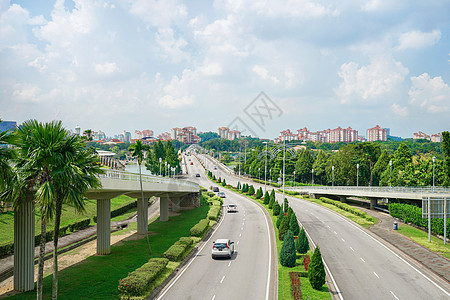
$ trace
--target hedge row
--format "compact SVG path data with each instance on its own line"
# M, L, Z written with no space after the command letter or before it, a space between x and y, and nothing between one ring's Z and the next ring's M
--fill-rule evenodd
M86 218L79 221L70 224L65 226L60 227L59 236L61 237L71 232L78 230L83 229L89 226L90 222L90 218ZM13 254L14 248L14 242L11 242L0 245L0 258L6 255ZM46 230L46 242L53 241L54 230ZM40 245L41 233L38 234L34 236L34 240L35 246Z
M119 281L118 289L121 294L121 299L128 299L131 297L139 296L143 296L149 292L150 284L163 272L167 265L169 261L167 258L152 258L145 264L141 267L132 272L126 277Z
M178 241L173 244L168 250L164 252L163 256L171 261L179 261L183 259L185 255L188 251L193 243L193 239L190 237L181 237Z
M401 219L406 223L409 223L428 229L428 218L422 218L422 209L413 205L406 204L402 203L390 203L389 206L389 212L391 216ZM431 231L436 234L443 236L444 234L444 218L431 218ZM450 231L447 225L447 237L450 237Z
M221 211L221 206L213 205L215 206L211 206L208 212L207 217L210 220L217 220L219 215Z
M202 219L195 225L190 229L190 234L191 236L202 237L208 229L210 220L208 219Z
M132 209L137 207L137 200L134 200L134 201L122 205L118 207L111 211L111 218L121 215ZM97 216L94 216L93 218L93 222L96 223L97 223Z
M353 214L364 218L370 221L373 221L373 217L360 210L345 203L343 203L339 201L330 199L325 197L321 197L320 200L326 203L331 204L337 207Z

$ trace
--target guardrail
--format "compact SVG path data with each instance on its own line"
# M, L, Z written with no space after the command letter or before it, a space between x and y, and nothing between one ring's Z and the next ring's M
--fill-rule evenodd
M442 194L450 194L450 187L396 187L398 186L392 187L367 187L345 186L336 186L332 187L328 186L300 186L298 187L285 187L285 189L290 190L309 190L313 189L316 190L339 191L366 191L370 192L391 193L421 193L419 194L427 193L427 194L431 193Z
M146 182L177 185L195 187L200 187L196 183L184 180L156 176L152 175L142 174L142 182ZM102 169L106 172L98 176L101 178L111 178L124 180L135 181L139 181L140 177L139 173L135 173L117 170L107 169Z

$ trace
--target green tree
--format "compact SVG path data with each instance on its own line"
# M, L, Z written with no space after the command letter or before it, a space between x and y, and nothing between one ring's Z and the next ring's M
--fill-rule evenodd
M268 203L269 209L273 209L273 208L275 201L275 196L274 194L272 198L272 191L271 194L269 196L269 205Z
M327 180L326 169L328 158L324 151L320 150L317 157L312 166L314 170L314 181L321 184L325 184Z
M387 168L389 168L389 165L390 157L387 151L388 150L384 150L379 157L373 168L373 184L376 185L381 185L381 179L382 175Z
M444 164L443 168L444 176L444 180L443 185L446 186L450 186L450 133L449 131L445 131L443 132L442 133L442 151L444 155Z
M260 199L262 196L263 194L261 186L256 192L255 198L258 199Z
M314 160L314 159L310 152L307 150L302 150L299 155L298 159L295 165L296 177L298 176L299 181L303 183L307 183L312 181L311 180L312 176L311 177Z
M142 182L142 178L141 165L145 158L145 153L149 151L149 147L141 142L141 140L136 140L135 144L130 145L129 150L131 153L132 157L133 157L137 158L138 162L139 170L140 182L140 186L142 203L146 203L144 196ZM150 254L151 255L152 253L149 242L148 234L147 229L148 229L146 226L145 230L146 230L145 234L146 236ZM147 208L148 204L144 205L145 209Z
M253 186L254 185L250 185L250 186L248 190L248 194L250 195L254 195L255 194L255 190Z
M297 218L295 214L296 213L292 213L289 225L290 230L293 232L294 236L297 236L299 233L300 229Z
M285 235L289 229L289 226L290 220L288 216L284 216L279 227L279 240L283 240L283 239Z
M280 251L280 263L282 266L289 267L294 267L296 262L296 254L294 238L292 231L288 230L286 234L284 235L282 247Z
M280 214L281 208L279 204L277 203L279 202L274 202L273 207L273 214L274 216L278 216Z
M306 254L309 249L310 249L308 240L304 228L301 228L296 241L296 249L298 253L302 254Z
M225 177L222 182L222 186L226 187L224 186L228 185L226 183Z
M308 272L308 278L312 287L317 290L320 290L323 285L325 282L325 276L326 276L324 267L319 246L317 246L312 256L311 261L309 265Z
M270 197L268 191L266 191L264 195L264 204L267 204L265 205L269 204L270 200Z
M276 226L278 228L278 230L281 224L282 220L285 216L284 214L279 214L277 219Z

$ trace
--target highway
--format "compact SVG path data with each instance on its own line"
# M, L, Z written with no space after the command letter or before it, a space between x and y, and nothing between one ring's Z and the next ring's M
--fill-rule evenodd
M213 234L205 244L199 248L199 252L195 256L160 293L157 299L210 299L214 300L227 299L277 299L277 268L276 247L273 243L274 239L274 233L269 224L268 216L260 206L244 197L221 188L227 196L224 200L224 205L231 203L238 205L238 213L228 213L224 209L224 215ZM211 259L211 250L213 241L220 238L231 239L235 244L235 253L231 259ZM198 161L194 156L187 156L186 160L188 167L189 176L188 180L194 181L207 188L212 185ZM197 172L202 177L194 177ZM190 165L191 160L194 164Z
M346 299L450 299L450 285L399 251L391 250L387 243L372 234L367 230L332 211L313 203L293 197L287 196L290 205L294 210L299 221L304 227L315 244L320 246L322 256L336 283L338 293L335 298ZM237 176L227 174L219 169L213 170L213 161L209 160L208 165L216 175L226 179L227 183L235 185L238 181ZM241 176L241 183L245 182L253 184L255 187L264 186L259 184L245 180ZM281 205L282 195L277 193L277 200ZM203 154L199 159L204 159Z

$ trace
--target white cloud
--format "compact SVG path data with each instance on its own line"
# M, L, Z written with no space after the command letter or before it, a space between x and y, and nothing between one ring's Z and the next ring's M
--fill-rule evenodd
M395 103L393 105L392 103L391 109L395 114L401 117L407 117L408 115L408 109L407 107L403 107Z
M100 75L110 75L120 70L118 68L116 64L117 63L110 62L106 62L103 64L95 64L95 71Z
M188 43L182 38L175 38L175 31L171 28L159 28L156 34L156 42L159 46L161 51L161 56L164 58L170 58L172 62L179 62L183 60L188 60L190 55L182 50Z
M198 81L198 77L196 73L188 69L185 69L182 74L181 79L177 76L173 76L170 82L163 87L162 90L163 95L159 98L158 102L161 107L171 109L176 109L192 105L194 102L194 96L191 94L190 89L194 82ZM156 79L157 83L160 79L159 74Z
M39 102L39 95L41 91L40 90L38 86L33 84L26 84L18 83L14 85L14 90L12 96L12 97L19 102L23 102L27 103L32 102Z
M256 73L259 77L263 79L267 79L271 81L272 83L277 84L281 81L276 77L271 75L269 75L269 72L266 67L259 65L255 65L252 69L254 73Z
M375 100L399 88L399 86L403 83L405 76L409 73L408 69L394 59L382 56L378 56L371 59L371 63L369 65L359 67L358 63L352 62L342 64L338 75L344 80L335 91L343 103L350 102L354 99Z
M444 82L440 76L432 78L426 72L416 77L411 77L411 81L412 85L408 93L410 98L410 103L414 105L419 105L421 108L426 110L431 113L439 113L446 112L450 110L450 87Z
M205 62L199 69L199 70L203 75L208 76L214 76L221 75L223 71L222 66L217 62Z
M167 0L163 1L149 0L135 0L131 2L130 13L135 15L139 17L144 21L150 24L155 27L169 27L180 20L187 16L188 12L186 6L183 4L179 4L177 0Z
M401 6L406 2L403 0L392 1L390 0L367 0L361 7L362 11L372 12L387 11L397 7Z
M441 36L441 30L434 30L431 32L412 31L402 34L399 38L399 46L396 48L399 50L414 49L432 46L440 40Z

